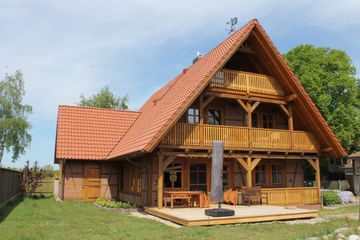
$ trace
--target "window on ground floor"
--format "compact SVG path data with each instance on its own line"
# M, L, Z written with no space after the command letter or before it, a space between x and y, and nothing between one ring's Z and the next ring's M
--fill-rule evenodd
M267 180L266 182L267 177L266 170L266 164L258 164L255 168L255 172L254 170L255 176L255 185L262 186L266 186L267 184Z
M182 176L183 172L183 168L181 163L172 163L165 169L164 174L164 188L182 188L182 181L183 177Z
M193 191L202 191L207 192L207 165L205 164L191 164L190 167L190 190Z

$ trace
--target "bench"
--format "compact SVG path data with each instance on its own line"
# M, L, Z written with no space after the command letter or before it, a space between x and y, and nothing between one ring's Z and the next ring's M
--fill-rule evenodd
M253 201L262 205L265 199L265 201L268 206L268 193L262 193L261 191L261 187L242 187L241 190L242 192L242 196L243 204L247 204L249 207Z

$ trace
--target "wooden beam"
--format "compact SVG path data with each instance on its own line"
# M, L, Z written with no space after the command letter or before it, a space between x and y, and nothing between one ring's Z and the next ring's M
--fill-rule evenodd
M257 158L251 162L251 171L254 170L254 169L258 164L261 160L261 158Z
M163 170L165 170L176 158L176 156L168 156L164 162L163 165Z
M203 109L206 108L206 107L210 102L214 100L215 96L211 96L203 102L202 107Z
M247 180L246 186L248 187L252 187L252 178L251 163L251 157L248 157L247 160L247 172L246 176Z
M247 163L243 158L235 158L242 167L247 171L248 168Z
M258 97L248 96L243 96L238 94L226 93L209 91L204 94L208 96L213 96L217 97L235 99L247 100L263 102L277 104L285 104L287 103L283 100L274 99Z
M288 102L295 101L293 100L297 99L298 95L296 94L291 94L287 96L285 96L285 101Z
M320 180L321 182L320 171L320 166L319 159L315 159L314 162L315 160L316 170L317 168L316 173L316 181L318 193L318 200L319 202L317 203L322 203L320 202L321 200L321 184Z
M288 114L289 112L288 121L288 127L290 131L293 131L294 130L293 115L293 111L292 106L290 103L288 106Z
M281 104L279 105L280 107L287 116L288 118L290 115L288 109L283 105Z
M164 156L160 154L159 153L158 160L158 179L157 196L157 204L158 208L162 208L163 206L163 171L164 173L163 168Z
M255 110L258 106L260 103L258 100L257 102L256 102L252 105L250 111L251 109L251 112L255 111Z
M252 54L256 54L256 51L252 50L254 49L248 48L242 47L244 48L239 48L237 51L239 52Z
M316 162L312 159L306 159L313 168L316 172L317 171L317 167Z
M333 148L329 146L325 147L323 147L320 149L322 153L323 152L328 152L333 150Z
M240 99L236 99L243 109L247 112L249 111L248 107L246 106L244 102Z

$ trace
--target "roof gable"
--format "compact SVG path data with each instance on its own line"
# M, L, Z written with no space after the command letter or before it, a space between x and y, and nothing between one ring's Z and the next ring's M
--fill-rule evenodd
M179 118L202 91L207 86L215 72L220 69L247 38L251 32L256 33L259 40L263 45L265 54L274 61L274 67L282 77L284 85L299 96L295 107L306 114L310 115L308 124L315 132L323 145L331 146L330 155L339 157L347 155L345 151L336 137L302 86L300 82L292 72L281 55L257 20L252 20L245 25L212 50L201 59L192 65L185 71L163 87L150 98L143 106L140 110L141 114L129 130L109 154L108 158L114 158L136 152L150 152L155 148L162 137Z

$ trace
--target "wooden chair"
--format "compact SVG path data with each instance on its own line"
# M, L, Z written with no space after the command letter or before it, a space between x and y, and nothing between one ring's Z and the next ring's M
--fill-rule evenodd
M200 196L200 207L202 208L206 208L210 207L211 201L210 197L205 193L202 193Z
M264 200L265 200L267 205L268 203L268 194L266 193L262 193L261 191L261 187L242 187L241 190L242 190L243 204L248 204L246 205L250 206L252 202L257 202L262 205Z
M230 189L224 192L224 202L230 204L236 205L238 201L238 191L235 191L231 189Z

